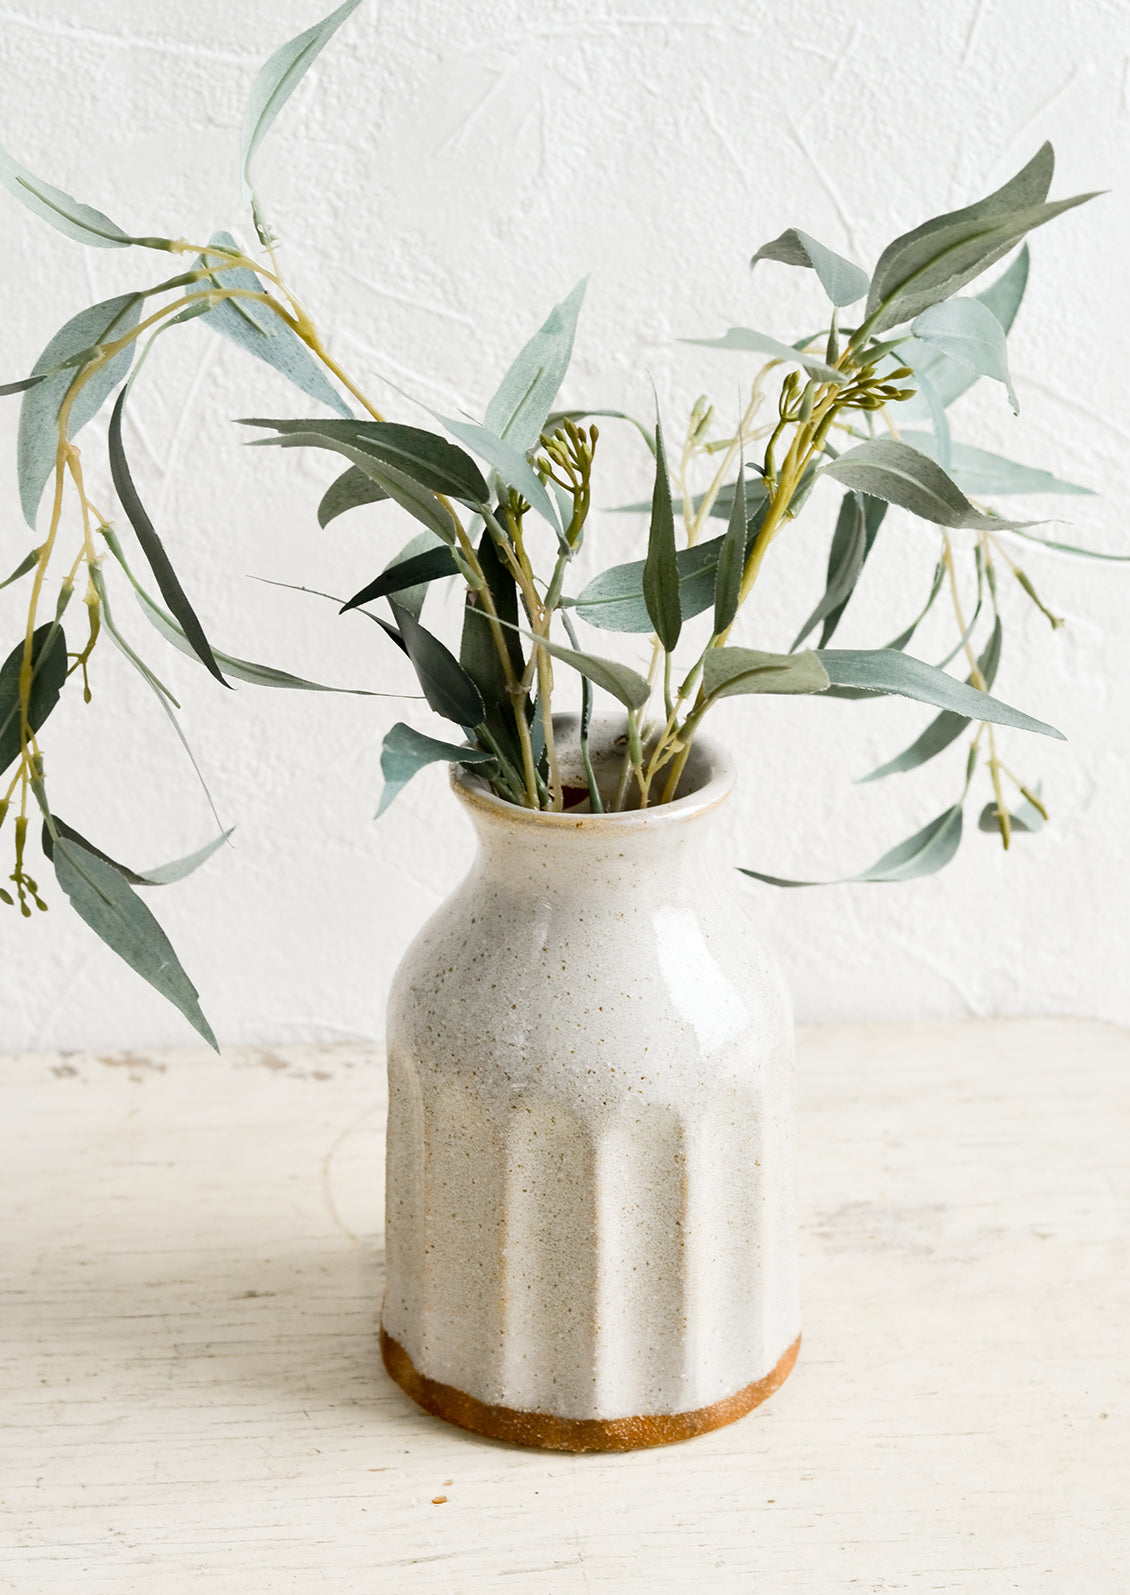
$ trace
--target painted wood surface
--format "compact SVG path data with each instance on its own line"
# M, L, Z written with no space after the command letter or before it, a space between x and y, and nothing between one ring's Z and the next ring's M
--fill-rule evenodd
M863 1595L897 1590L1042 1595L1120 1595L1130 1584L1130 1445L1128 1441L1130 1033L1097 1023L1040 1020L814 1028L801 1033L798 1116L805 1336L799 1365L785 1387L742 1423L666 1451L607 1456L532 1453L463 1434L419 1412L385 1376L377 1356L384 1092L380 1055L365 1044L138 1054L8 1055L0 1067L0 1179L4 1183L0 1588L26 1595L181 1595L186 1592L462 1595L652 1590Z

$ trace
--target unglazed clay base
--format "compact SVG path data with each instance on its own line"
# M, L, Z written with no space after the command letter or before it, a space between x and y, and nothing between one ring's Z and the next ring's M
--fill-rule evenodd
M614 1419L573 1419L485 1404L453 1387L420 1374L405 1351L382 1327L380 1337L382 1359L391 1378L425 1410L459 1427L516 1444L573 1452L626 1451L669 1444L697 1436L736 1421L769 1397L784 1382L796 1362L800 1345L799 1335L768 1375L711 1406L681 1413L631 1416Z

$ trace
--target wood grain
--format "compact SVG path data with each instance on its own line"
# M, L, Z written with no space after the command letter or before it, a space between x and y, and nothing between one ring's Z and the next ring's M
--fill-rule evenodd
M187 1592L462 1595L654 1590L861 1595L874 1591L1119 1595L1130 1585L1130 1446L1128 1442L1130 1034L1095 1022L1021 1020L808 1029L801 1037L798 1089L805 1320L802 1359L780 1392L740 1423L667 1450L606 1456L535 1453L466 1434L423 1414L386 1377L377 1351L384 1085L378 1052L364 1044L119 1055L11 1055L0 1060L0 1179L4 1187L0 1588L28 1594L177 1595Z

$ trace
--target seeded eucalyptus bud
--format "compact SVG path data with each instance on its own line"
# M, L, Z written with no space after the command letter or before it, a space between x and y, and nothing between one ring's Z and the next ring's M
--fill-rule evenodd
M14 906L14 900L10 893L5 889L0 886L0 902L4 903L8 906Z
M901 366L892 371L888 376L888 380L895 381L910 377L914 375L913 369L907 366Z
M798 416L798 421L802 424L806 424L811 420L816 385L814 380L809 380L802 395Z

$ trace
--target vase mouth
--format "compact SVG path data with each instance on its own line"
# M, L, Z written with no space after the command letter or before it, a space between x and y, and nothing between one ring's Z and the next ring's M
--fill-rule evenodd
M451 786L460 800L473 810L513 823L557 829L609 832L646 828L683 821L716 808L729 796L737 776L728 750L701 734L694 737L677 795L671 802L614 812L594 813L585 806L587 799L561 812L527 809L498 796L471 767L452 765ZM602 792L613 768L619 770L627 740L623 717L593 715L589 730L590 755ZM580 715L562 714L552 716L559 764L566 788L588 791L579 752Z

